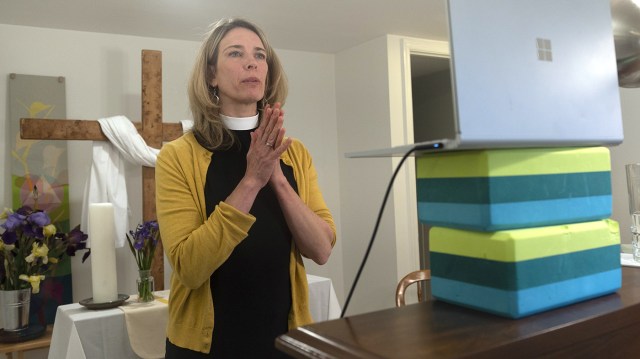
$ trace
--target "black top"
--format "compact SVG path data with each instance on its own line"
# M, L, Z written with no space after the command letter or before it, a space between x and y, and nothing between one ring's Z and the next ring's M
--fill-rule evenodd
M275 338L288 331L288 317L291 305L290 263L291 235L275 194L268 183L258 194L250 212L256 219L246 238L236 246L229 258L212 275L210 280L214 309L214 327L212 339L211 351L208 356L201 353L193 357L234 358L264 358L287 357L275 348ZM225 200L235 188L246 172L246 155L249 148L251 131L234 131L240 144L228 150L214 153L207 174L205 193L207 216L211 214L219 202ZM297 193L297 186L293 174L293 169L281 162L281 167L285 176L293 188ZM175 347L167 341L167 354L171 353L182 358L189 353L198 354L192 351Z

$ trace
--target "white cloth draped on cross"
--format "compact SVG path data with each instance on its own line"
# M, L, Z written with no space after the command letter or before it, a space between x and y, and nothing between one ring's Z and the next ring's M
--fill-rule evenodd
M159 150L148 146L131 121L126 116L114 116L98 120L102 131L110 141L93 141L93 159L90 173L85 185L81 223L83 230L88 230L88 214L89 204L107 202L112 203L114 208L115 230L118 235L114 240L117 248L125 245L125 234L128 233L130 212L126 184L125 161L142 166L154 167ZM182 121L183 132L191 127L191 121ZM88 238L88 245L90 246L91 238Z

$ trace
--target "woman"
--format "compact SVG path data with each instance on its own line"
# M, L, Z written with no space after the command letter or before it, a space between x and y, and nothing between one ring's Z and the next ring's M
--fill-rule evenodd
M301 142L285 137L283 104L287 93L287 83L279 60L260 29L251 23L240 19L224 19L215 24L202 45L189 82L190 107L194 118L194 129L179 139L163 146L156 163L157 213L165 253L173 269L167 333L167 358L268 358L282 355L274 346L275 337L290 329L311 322L308 303L308 291L302 254L320 265L326 263L336 239L334 222L319 189L311 157Z

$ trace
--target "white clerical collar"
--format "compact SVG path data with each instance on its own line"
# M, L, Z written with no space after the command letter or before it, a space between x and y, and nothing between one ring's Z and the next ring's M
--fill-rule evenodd
M255 116L247 117L232 117L220 114L220 116L227 128L231 130L250 130L258 127L258 119L259 117L257 113Z

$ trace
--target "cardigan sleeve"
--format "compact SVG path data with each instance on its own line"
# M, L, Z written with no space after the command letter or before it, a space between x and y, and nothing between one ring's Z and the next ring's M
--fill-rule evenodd
M203 285L217 268L225 262L235 248L247 235L249 229L255 221L255 217L243 213L223 202L218 203L210 216L206 218L206 206L204 200L204 183L209 160L205 161L205 156L187 141L176 140L163 146L156 163L156 203L159 226L165 253L172 267L174 273L184 286L194 289Z
M331 213L326 204L318 183L318 175L313 162L312 157L302 142L298 140L294 139L290 148L287 152L288 158L285 158L285 162L287 162L295 168L294 172L298 186L299 195L302 201L317 215L329 225L333 232L333 236L331 245L334 246L336 241L336 227Z

